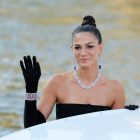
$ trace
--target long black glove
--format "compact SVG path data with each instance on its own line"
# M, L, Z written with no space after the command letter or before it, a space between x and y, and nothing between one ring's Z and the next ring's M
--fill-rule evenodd
M26 92L29 93L36 93L37 91L39 79L41 75L41 70L40 66L38 62L36 62L36 58L37 57L33 56L33 65L30 57L31 56L24 56L24 58L25 68L22 61L20 61L20 65L22 70L25 81L26 87ZM36 100L32 101L25 100L24 118L24 126L25 128L29 127L42 123L46 122L45 118L41 112L37 110L36 105Z
M38 62L36 62L36 58L37 57L33 56L33 64L32 64L30 56L29 55L26 57L24 56L25 69L23 63L24 62L20 61L20 65L22 70L26 85L26 92L29 93L35 93L37 92L38 84L39 79L41 75L41 71L40 66Z
M140 107L137 105L129 105L128 107L128 105L124 107L125 109L134 110Z

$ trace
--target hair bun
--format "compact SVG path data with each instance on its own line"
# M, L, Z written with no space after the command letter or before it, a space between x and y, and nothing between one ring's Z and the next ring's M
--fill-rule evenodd
M88 15L84 17L83 20L82 24L80 25L87 25L88 24L93 26L96 27L95 20L92 16Z

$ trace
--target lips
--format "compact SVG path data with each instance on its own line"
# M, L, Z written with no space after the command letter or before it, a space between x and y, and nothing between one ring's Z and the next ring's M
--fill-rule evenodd
M84 62L88 62L86 61L90 60L90 58L83 58L85 59L80 59L80 61Z

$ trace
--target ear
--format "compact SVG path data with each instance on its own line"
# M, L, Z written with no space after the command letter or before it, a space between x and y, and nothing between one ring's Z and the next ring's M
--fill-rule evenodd
M72 49L73 52L73 46L71 44L70 48Z
M99 54L101 54L103 50L104 44L105 43L101 43L99 46Z

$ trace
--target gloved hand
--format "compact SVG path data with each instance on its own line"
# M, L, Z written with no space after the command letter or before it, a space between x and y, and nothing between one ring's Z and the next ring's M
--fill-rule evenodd
M41 75L41 70L40 66L38 62L36 62L36 58L34 55L32 59L33 60L33 64L30 57L29 54L26 58L26 56L22 57L24 58L25 68L22 61L20 61L20 65L22 70L26 85L26 92L29 93L35 93L37 92L38 84L39 79Z
M133 110L134 110L140 107L136 105L130 105L128 106L123 107L126 109Z

